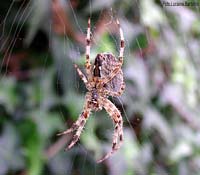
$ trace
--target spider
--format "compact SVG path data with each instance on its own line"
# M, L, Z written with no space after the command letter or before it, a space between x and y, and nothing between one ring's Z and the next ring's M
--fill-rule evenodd
M86 59L85 68L86 74L85 76L75 63L74 67L76 68L78 74L84 83L88 91L86 94L83 112L80 114L78 119L73 124L70 128L63 132L57 135L62 135L75 132L71 142L66 149L67 150L73 147L79 139L84 126L92 111L98 111L104 108L107 112L113 121L115 126L114 128L114 132L111 151L108 153L101 159L97 161L99 163L105 160L111 156L115 152L119 149L123 141L123 120L120 112L117 108L108 98L110 96L120 96L125 89L125 85L123 77L123 73L121 69L123 62L124 46L125 48L124 37L123 32L121 28L118 20L116 21L119 29L120 37L120 51L117 59L112 53L105 53L107 52L97 54L93 65L91 65L90 60L90 45L91 41L90 34L90 17L88 20L88 24L86 42Z

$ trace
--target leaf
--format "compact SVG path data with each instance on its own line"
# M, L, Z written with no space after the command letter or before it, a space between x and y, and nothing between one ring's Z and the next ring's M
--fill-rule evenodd
M161 101L161 103L165 104L165 105L169 103L174 104L180 104L182 107L182 104L184 100L183 90L181 86L179 85L181 84L176 84L168 83L170 84L165 84L165 86L162 92L160 97Z
M178 162L182 159L191 155L192 155L193 151L192 146L188 143L182 140L182 141L177 144L172 150L170 156L170 160L173 162Z
M98 44L96 51L96 53L108 52L115 53L116 51L115 52L115 47L112 40L110 39L108 33L104 33L102 37L101 38L100 42Z
M27 169L28 175L40 175L43 165L43 153L44 141L41 137L34 122L30 121L31 120L27 120L20 124L19 129L21 133L21 136L23 140L24 149L27 161Z
M68 106L69 110L70 113L72 118L75 120L78 118L79 114L81 114L81 111L82 113L85 97L83 95L79 95L76 93L72 91L69 93L68 93L64 100L64 103Z
M136 140L135 136L130 129L124 129L124 138L126 138L123 143L122 147L114 154L107 160L110 168L110 173L111 175L115 175L117 171L117 174L123 174L125 175L134 174L135 170L135 165L138 161L138 157L140 152L139 146ZM111 146L110 144L108 145L107 143L106 148L107 148L106 151L107 152L111 150ZM117 166L113 166L116 165L117 162ZM109 138L112 139L112 137Z
M90 117L87 122L85 127L85 131L84 129L82 136L81 134L81 140L88 150L92 150L95 151L96 155L96 157L100 156L99 152L100 148L100 144L98 138L97 140L97 136L95 134L96 124L97 126L96 120L93 115L90 115Z
M36 32L41 28L41 25L46 24L47 24L48 20L45 20L50 16L46 16L49 14L50 7L49 5L51 1L49 0L41 0L43 1L37 0L31 0L30 7L31 16L29 22L29 26L27 34L25 38L25 40L24 44L27 46L29 46L35 36Z
M7 78L1 78L0 95L0 103L3 104L10 113L14 112L15 107L18 102L18 98L16 88L16 83L15 79L10 77L5 77Z
M109 8L113 5L116 0L105 0L107 1L103 0L93 0L92 3L92 8L89 6L88 5L85 11L90 12L94 12L105 8Z
M19 136L16 131L16 130L10 123L6 123L3 128L3 130L2 134L0 138L0 174L6 174L6 173L8 169L15 170L19 170L24 168L25 164L23 157L22 150L19 146Z
M33 120L37 127L37 131L39 134L42 140L44 141L51 137L54 132L55 134L55 131L60 130L60 129L65 127L64 126L61 116L55 113L51 113L40 110L33 110L35 111L30 112L32 120Z
M149 98L151 88L150 90L149 85L149 78L148 71L144 63L141 59L133 59L135 60L129 59L127 63L127 66L124 72L125 76L126 79L131 81L135 84L136 92L137 90L136 94L140 99L145 101L145 100ZM127 91L131 91L128 93L131 93L133 88L131 85L129 90L128 88Z
M29 83L24 85L23 87L26 92L28 96L28 105L31 107L40 105L40 109L41 108L46 111L47 110L52 106L58 102L59 100L56 96L53 90L54 90L53 85L53 77L55 72L54 70L50 68L51 69L47 69ZM44 74L46 75L43 75Z
M145 111L144 114L143 127L148 130L151 130L156 129L156 131L158 131L160 135L167 144L171 144L173 141L173 137L170 126L169 126L167 121L164 118L157 110L152 107L148 107Z
M152 0L142 0L140 4L141 6L141 13L140 11L141 16L141 20L144 25L149 26L156 29L159 29L159 25L162 24L166 23L166 19L167 20L163 12L159 6Z

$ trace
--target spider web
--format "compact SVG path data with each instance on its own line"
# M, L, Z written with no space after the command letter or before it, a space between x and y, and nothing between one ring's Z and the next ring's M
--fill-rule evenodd
M156 65L156 62L141 61L141 59L147 59L147 54L151 54L151 50L154 46L145 50L140 36L146 38L148 45L154 44L151 37L152 33L156 31L157 27L157 23L163 25L162 20L167 20L171 16L162 17L161 9L167 13L168 7L155 5L156 1L135 1L125 0L122 8L117 9L116 1L112 0L100 3L98 0L90 0L85 8L79 10L76 5L76 1L64 1L60 0L59 2L64 9L69 19L63 18L61 11L54 9L54 13L61 22L54 26L52 22L53 18L50 12L51 0L39 1L28 0L30 1L10 1L6 4L7 8L1 21L0 28L0 46L1 62L0 66L1 74L0 81L6 84L2 92L6 92L11 95L7 98L2 95L1 103L5 104L8 113L16 113L12 119L14 123L4 122L5 128L2 125L2 134L9 143L10 138L17 141L12 144L7 152L17 152L18 147L20 151L16 156L15 163L9 160L6 162L8 169L20 171L26 173L27 169L31 173L50 174L113 174L148 174L147 167L150 162L157 164L157 160L154 161L151 153L155 143L139 145L139 143L147 140L156 139L157 135L145 133L139 142L137 140L136 128L141 126L141 114L136 111L144 111L145 115L161 123L160 125L154 125L150 120L144 119L146 122L143 127L150 131L154 126L159 131L164 139L170 142L171 133L168 125L157 110L149 107L146 103L150 103L147 99L153 100L149 98L150 94L147 91L149 74L145 64ZM119 54L119 36L112 27L118 17L125 35L125 41L126 45L124 58L125 64L122 69L127 80L128 87L123 96L119 98L110 98L122 112L125 125L124 130L124 146L104 164L98 165L95 161L111 149L112 143L112 134L114 130L111 119L105 111L96 112L91 115L87 123L81 136L81 141L77 145L67 152L63 151L71 136L65 136L61 138L55 137L56 133L70 126L78 117L82 110L86 91L73 66L73 62L79 64L82 70L85 59L84 55L85 49L84 45L87 27L86 18L90 17L92 23L91 27L92 29L91 36L93 42L91 48L91 58L94 62L95 55L102 51L107 51L114 52L115 56ZM142 18L143 24L153 26L151 35L148 29L135 24L130 27L127 21L131 19L128 13L123 13L123 10L128 8L132 3L134 8L146 13L143 8L150 6L155 9L150 10L153 13L146 14L150 18ZM22 140L27 137L19 135L25 124L20 125L18 121L27 123L32 127L33 122L38 129L34 130L39 135L28 140L37 146L32 147ZM32 44L39 31L46 35L48 42L41 46L36 40L36 43L46 51L34 55L38 48ZM134 79L136 83L140 87L139 91L144 99L139 100L139 104L132 101L137 101L137 89L130 90L130 86L134 83L128 81ZM163 167L157 166L155 172L162 174L175 173L162 170ZM35 154L41 157L34 162L34 156L28 155L24 147ZM28 110L30 118L23 114L24 107L26 108L33 107L33 110ZM0 174L6 174L7 169L0 165ZM25 162L23 152L27 156L30 163L28 166ZM161 45L160 57L168 56L164 51L161 53L163 46ZM7 127L17 131L16 133L8 131L8 136L6 136ZM17 93L25 97L12 97L12 93ZM183 41L185 49L190 49L186 41ZM195 6L195 12L199 15L199 6ZM17 45L20 45L23 51L18 53ZM136 48L137 55L133 55L132 50ZM70 20L70 27L67 25L66 20ZM72 28L79 37L73 35ZM185 20L187 24L182 24L188 26L190 21ZM42 143L41 136L47 143ZM131 12L132 17L138 14ZM43 153L47 161L39 160L44 158ZM21 64L21 63L25 64L25 70ZM128 103L132 102L132 109ZM35 169L31 163L37 165ZM184 12L190 16L190 12ZM105 35L101 35L101 29ZM135 43L131 43L134 37ZM191 19L196 18L191 15ZM134 21L138 17L133 17ZM31 66L31 71L27 66ZM54 111L48 113L47 110ZM193 123L192 127L197 127ZM21 111L16 109L18 106ZM21 149L20 144L24 146ZM180 167L185 166L182 163ZM191 60L196 63L195 59ZM171 32L170 28L167 32ZM134 117L131 116L135 113Z
M8 7L8 9L1 23L1 35L0 39L1 43L1 47L0 49L2 54L1 69L2 74L1 79L2 82L8 74L12 73L9 67L11 62L13 62L13 59L21 59L14 55L13 54L18 41L19 42L23 42L21 47L31 47L30 45L36 34L34 30L29 29L28 34L21 36L21 34L24 30L25 24L29 23L30 26L34 27L31 22L35 22L37 28L37 19L32 19L36 21L30 21L30 19L35 18L31 15L35 12L37 2L35 3L32 1L22 1L19 5L16 12L12 18L12 11L19 3L15 1L11 1ZM50 170L55 171L55 165L65 174L73 174L74 171L78 171L82 174L89 161L85 159L93 159L86 149L82 144L78 143L76 148L75 148L68 153L63 153L61 150L59 154L63 154L66 156L59 156L52 160L46 165L52 166ZM47 49L49 53L52 48L51 44L55 46L56 44L60 44L61 51L63 55L59 55L62 57L70 57L71 61L71 64L78 59L84 54L83 47L82 50L73 43L66 32L64 32L64 38L63 42L58 43L59 39L54 37L52 24L49 20L45 29L48 37L51 43L49 44ZM64 66L67 65L66 61L62 61L57 64L56 88L59 92L60 87L63 86L69 89L73 88L77 91L80 91L80 83L77 79L77 75L75 70L67 72L63 71L68 67ZM39 84L39 92L37 93L42 93L44 88L41 80L45 79L47 72L48 67L47 64L50 56L48 53L45 55L43 55L42 66L39 70L36 70L36 76L34 74L35 72L31 72L34 76L38 77L37 72L41 76ZM86 27L82 28L79 21L79 17L73 6L70 1L68 2L61 2L67 6L72 13L72 20L75 21L74 26L78 31L84 35L86 34ZM119 43L110 31L109 27L111 23L113 23L115 19L112 8L109 9L108 23L104 24L104 26L118 49L119 51ZM64 74L68 75L71 72L75 75L72 75L73 79L69 81L65 82L65 80L60 80L60 76L64 78ZM60 105L60 114L61 120L64 124L66 121L66 117L62 110ZM99 165L95 164L92 170L89 170L95 174L99 171ZM92 5L92 1L89 1L90 16L91 20L93 18L92 13L93 9ZM22 77L18 77L18 71L19 73L21 68L17 67L16 74L10 74L17 79ZM78 162L82 165L77 167L75 164L75 159L79 159L80 155L83 158ZM66 158L64 157L70 155L70 162L66 167ZM98 45L98 43L94 38L94 33L91 34L95 45ZM42 117L41 111L43 108L41 105L38 115ZM100 10L98 17L99 19L104 10ZM66 51L68 47L68 49L73 51L67 55ZM59 57L57 51L55 51L55 57ZM43 5L47 5L51 2L46 1ZM83 97L85 93L83 89L81 93ZM9 31L6 31L7 24L9 27ZM42 14L38 14L37 18L41 17ZM95 30L95 24L91 27ZM63 18L59 17L64 24ZM96 117L95 113L91 118ZM113 132L112 128L108 131ZM91 130L86 127L85 130ZM102 47L107 47L106 45Z

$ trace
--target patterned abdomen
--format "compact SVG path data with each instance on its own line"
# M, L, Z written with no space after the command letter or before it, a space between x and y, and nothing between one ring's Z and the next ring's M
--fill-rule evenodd
M103 58L101 62L101 67L100 74L101 72L101 77L104 78L108 77L120 64L119 60L112 54L110 53L103 53L102 56ZM123 71L122 73L121 67L120 69L116 76L109 82L105 85L106 89L110 91L116 92L120 91L121 88L124 82L123 75Z

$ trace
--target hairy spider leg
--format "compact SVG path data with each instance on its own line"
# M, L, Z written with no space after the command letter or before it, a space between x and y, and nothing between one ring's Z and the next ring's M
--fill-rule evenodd
M111 101L106 98L102 98L102 104L105 109L109 115L112 119L115 125L114 133L113 138L112 146L112 150L104 156L104 157L97 161L97 163L100 163L108 158L115 152L119 149L123 141L123 120L121 115L120 112Z
M120 65L115 68L110 74L111 75L106 76L108 77L102 78L101 79L102 83L105 84L106 84L110 81L118 74L121 69L121 62Z
M90 24L90 19L89 17L88 22L87 34L86 39L86 54L85 52L86 56L86 61L85 65L87 77L90 77L91 75L91 69L90 56L90 52L91 38L90 37L91 31L90 27L91 29Z
M109 94L109 96L121 96L122 94L125 89L125 83L123 82L118 92L106 90L107 89L104 90L106 94Z
M88 81L86 77L78 67L75 63L74 66L76 69L78 73L78 74L83 82L87 85L88 83Z
M81 120L80 125L79 125L77 130L75 134L72 139L71 143L69 144L65 150L68 150L72 148L76 143L79 139L82 131L83 131L83 129L85 125L86 121L88 118L90 114L90 111L89 110L87 111L82 112L81 116L78 118L82 118L79 120Z
M125 44L124 39L124 35L118 19L117 20L117 24L119 29L120 37L120 50L119 57L118 57L120 62L119 67L115 68L111 74L107 77L104 80L103 78L103 83L105 84L112 80L119 72L123 63L124 50ZM117 96L121 95L125 87L125 83L124 85L123 83L121 89L123 89L122 92L119 93L119 95L115 95L113 96Z
M120 47L119 60L121 63L122 64L123 64L124 50L125 46L124 35L121 27L118 18L117 20L117 24L119 29L120 35Z
M65 150L68 150L74 146L75 144L79 139L82 131L88 118L89 118L90 113L90 109L86 106L87 105L87 101L86 100L86 104L84 108L83 112L81 113L79 117L75 123L73 123L72 127L65 131L58 134L56 135L63 135L76 131L75 135L73 137L71 142L67 147Z

